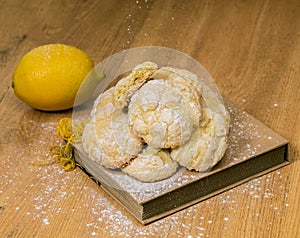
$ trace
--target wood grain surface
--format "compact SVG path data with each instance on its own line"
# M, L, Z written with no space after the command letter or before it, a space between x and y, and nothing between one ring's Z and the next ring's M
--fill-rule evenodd
M118 0L103 1L81 0L42 1L38 0L0 0L0 169L0 237L227 237L300 237L300 113L300 4L298 0L265 0L192 1ZM32 163L49 157L48 151L50 146L61 141L55 135L55 126L59 119L71 116L72 111L49 113L34 110L16 98L11 87L12 75L18 62L24 54L33 48L48 43L63 43L75 46L87 52L96 64L109 55L131 47L151 45L169 47L186 53L198 60L212 75L222 95L290 141L290 165L258 178L146 226L140 224L79 169L72 172L65 172L57 165L35 167Z

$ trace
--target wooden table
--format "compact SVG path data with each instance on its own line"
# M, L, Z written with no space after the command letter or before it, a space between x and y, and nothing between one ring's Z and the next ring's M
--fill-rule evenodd
M1 0L0 5L0 116L0 237L222 237L300 237L300 171L300 79L300 5L298 0L282 1L241 1L179 1L127 0L97 1L87 0L81 1ZM112 54L132 47L150 45L164 46L184 52L198 60L212 75L222 95L236 104L290 141L290 165L253 180L146 226L141 225L122 207L118 204L91 180L79 168L72 172L65 172L57 165L37 167L31 166L33 162L49 157L48 151L50 146L61 141L55 135L55 126L59 119L71 116L72 111L49 113L34 110L16 98L11 87L12 75L18 62L24 54L33 48L48 43L63 43L76 46L86 51L96 63Z

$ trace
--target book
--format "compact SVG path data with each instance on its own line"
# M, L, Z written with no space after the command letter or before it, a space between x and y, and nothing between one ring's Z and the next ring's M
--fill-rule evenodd
M101 187L129 211L137 220L143 224L147 224L161 218L216 195L248 181L252 179L289 164L289 142L278 134L250 115L230 102L225 101L225 105L231 115L231 120L227 151L221 161L208 172L202 173L188 170L182 167L171 177L161 181L150 183L144 183L128 176L120 170L112 170L104 167L89 159L83 150L81 144L74 144L75 159L85 173L95 180Z

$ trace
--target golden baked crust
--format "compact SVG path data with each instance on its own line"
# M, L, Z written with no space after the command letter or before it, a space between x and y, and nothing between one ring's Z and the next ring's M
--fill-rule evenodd
M198 115L194 112L186 95L191 96L190 98L194 99L193 103L197 103L198 98L194 98L189 93L188 87L184 87L184 85L175 81L159 79L154 79L144 84L132 97L128 109L128 114L130 126L134 134L143 139L147 144L157 148L175 148L186 143L199 124L201 115L200 104L198 105L199 111ZM185 88L185 94L182 93L181 88Z
M152 76L151 79L160 79L167 80L177 92L181 95L182 99L188 107L192 109L192 113L191 115L197 126L200 120L202 112L200 101L201 97L201 93L197 86L195 85L194 81L197 82L198 80L197 76L188 71L169 67L162 67L155 72Z
M221 101L215 97L211 89L204 84L201 85L201 90L205 96L202 97L201 102L203 113L203 119L198 129L193 134L190 140L184 145L176 148L171 151L171 157L182 165L191 170L195 170L200 172L204 172L210 169L222 159L227 147L227 139L229 131L229 127L230 119L229 114Z
M158 69L158 65L152 62L145 62L141 64L140 64L133 68L132 72L126 77L121 79L117 84L115 87L114 98L114 102L116 106L117 107L122 109L127 106L130 98L136 90L138 90L141 85L150 79L151 75Z
M100 95L95 102L94 107L91 113L91 120L85 128L83 132L83 147L85 151L90 157L92 159L101 165L110 168L119 168L123 166L127 163L139 153L142 147L142 141L130 132L128 125L128 119L127 114L116 108L113 103L114 98L113 97L114 88L111 88Z
M171 176L176 173L178 166L177 162L171 159L170 154L168 150L162 150L154 148L148 145L134 160L130 162L130 164L123 168L122 171L131 176L141 181L146 182L152 182L162 180L167 178Z

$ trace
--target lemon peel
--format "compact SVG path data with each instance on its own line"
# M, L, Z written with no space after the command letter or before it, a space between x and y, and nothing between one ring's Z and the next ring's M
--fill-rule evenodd
M70 143L77 143L81 142L82 138L82 133L87 121L79 121L75 126L73 123L71 118L63 118L56 124L56 136L61 137L64 141L64 145L56 145L50 147L49 152L50 158L43 161L34 163L35 166L48 165L56 163L59 163L61 167L66 171L71 171L75 169L77 164L74 158L74 151L73 147Z

